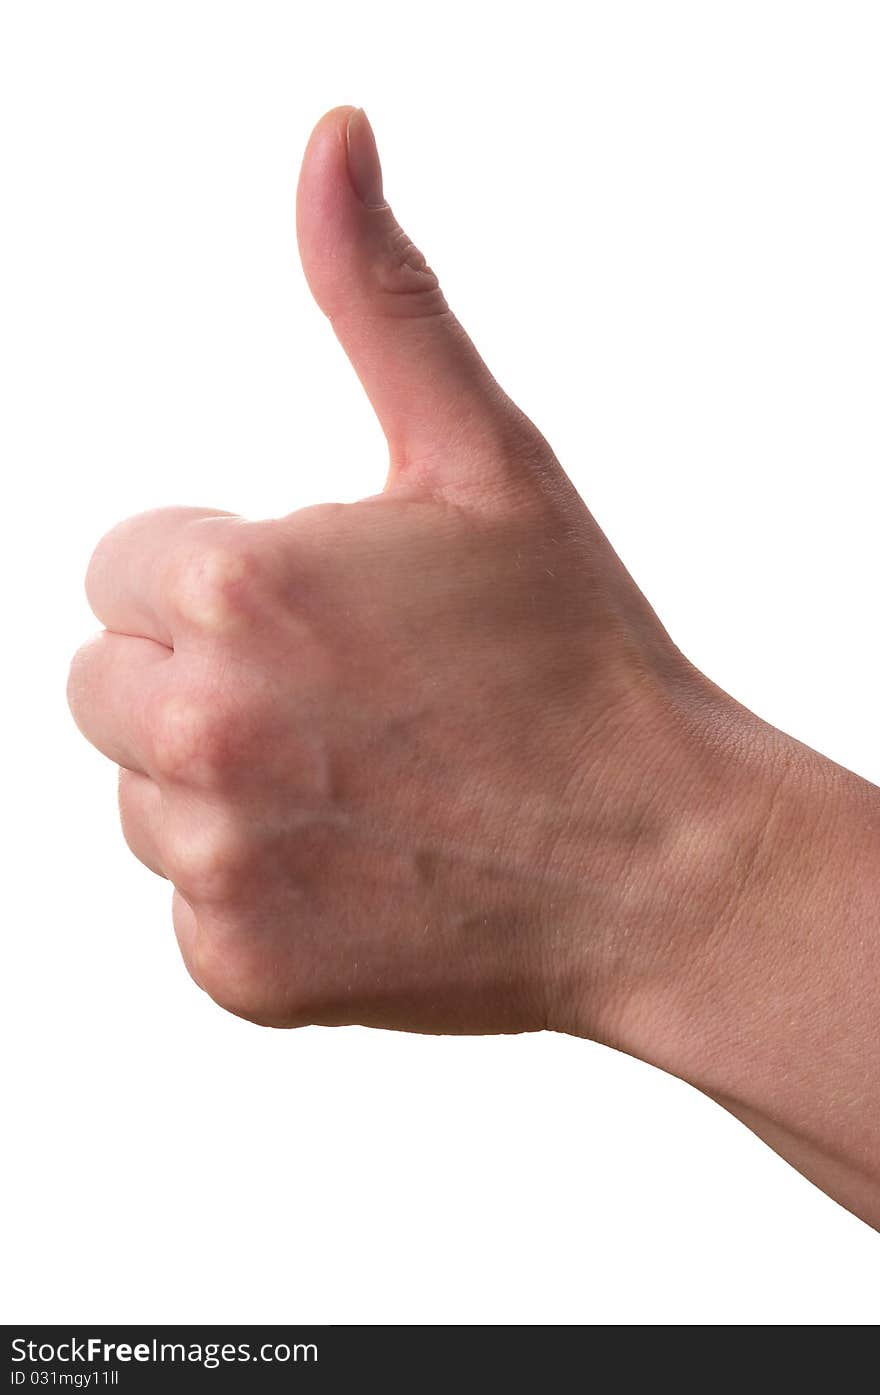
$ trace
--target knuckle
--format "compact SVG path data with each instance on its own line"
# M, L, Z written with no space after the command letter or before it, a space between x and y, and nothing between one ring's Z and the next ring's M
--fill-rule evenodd
M240 927L230 932L228 922L219 923L210 911L199 916L204 931L194 949L190 971L207 993L222 1009L259 1025L280 1028L291 1028L306 1025L314 1020L314 1003L309 993L291 983L289 976L279 974L278 955L270 949L259 926Z
M253 540L228 528L203 541L195 534L170 562L166 582L167 603L178 618L208 633L222 633L239 628L249 618L254 591L260 589L264 576L263 558Z
M423 317L448 313L448 307L437 277L422 254L403 230L395 224L376 262L375 271L378 288L386 299L389 313L402 317Z
M231 901L241 888L248 875L249 863L242 841L234 831L225 831L215 827L188 830L187 837L178 840L169 853L169 868L174 885L190 900L202 905L214 905Z
M164 778L200 785L213 785L220 782L232 763L236 740L236 723L229 711L220 703L203 697L175 694L161 700L154 709L150 722L153 751L156 769Z
M195 966L199 981L209 995L222 1009L242 1018L257 1022L266 1022L266 992L261 978L256 976L248 957L243 954L237 939L222 933L202 935L197 951Z

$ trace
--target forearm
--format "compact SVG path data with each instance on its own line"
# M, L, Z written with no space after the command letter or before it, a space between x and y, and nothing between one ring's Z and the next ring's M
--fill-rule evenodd
M749 734L746 743L724 738L739 753L727 766L728 807L754 808L750 831L742 832L734 852L709 847L703 869L685 864L681 876L693 876L697 913L686 927L687 962L673 955L668 976L659 972L629 986L614 1033L623 1048L685 1079L719 1101L826 1192L875 1226L880 1227L880 1038L877 1027L880 995L880 789L751 717L733 704Z

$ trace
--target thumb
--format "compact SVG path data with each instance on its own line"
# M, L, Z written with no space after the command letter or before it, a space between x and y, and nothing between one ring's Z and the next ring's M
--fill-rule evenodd
M404 480L440 491L467 492L490 483L485 474L518 442L542 438L502 391L446 303L435 274L399 226L383 194L381 167L371 125L362 109L339 107L328 112L316 125L305 153L297 193L297 231L301 260L313 296L329 318L368 395L388 441L390 456L389 485Z

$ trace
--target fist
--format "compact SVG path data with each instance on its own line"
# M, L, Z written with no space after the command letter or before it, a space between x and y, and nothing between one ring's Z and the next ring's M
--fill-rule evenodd
M321 506L264 522L204 510L165 509L124 522L101 541L90 564L86 590L104 630L74 658L68 693L75 720L91 742L120 767L121 826L135 856L174 885L173 921L184 959L194 980L229 1011L269 1025L360 1023L426 1031L509 1031L573 1026L610 1039L625 989L664 959L685 953L695 880L681 862L682 838L696 848L725 780L704 731L720 695L682 657L611 549L539 432L503 394L448 308L433 273L399 228L383 196L378 158L365 115L345 107L322 118L306 151L298 194L298 235L305 272L378 413L390 447L386 491L357 504Z

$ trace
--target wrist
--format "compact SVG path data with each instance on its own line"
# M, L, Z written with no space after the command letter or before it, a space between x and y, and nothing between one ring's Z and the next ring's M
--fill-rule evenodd
M606 839L607 858L597 858L595 831L583 845L590 848L589 864L579 868L585 893L576 906L578 922L560 991L556 1026L572 1034L597 1038L680 1074L690 1074L691 1057L707 1049L706 1001L740 1003L749 983L779 972L806 948L824 900L853 893L853 880L863 877L872 841L865 835L860 849L852 833L878 814L879 790L768 725L702 678L662 704L662 714L646 723L655 735L632 759L641 772L629 785L648 791L646 798L632 798L627 836Z
M695 744L689 780L680 787L665 837L644 858L644 932L620 958L597 1022L577 1017L573 1027L681 1077L729 1107L810 1176L864 1216L877 1207L876 1195L866 1204L859 1182L827 1184L828 1169L841 1157L849 1171L856 1158L874 1190L880 1147L880 1122L872 1105L880 1084L880 1048L875 1027L880 964L880 789L765 724L720 694L700 710L714 715L690 722Z

